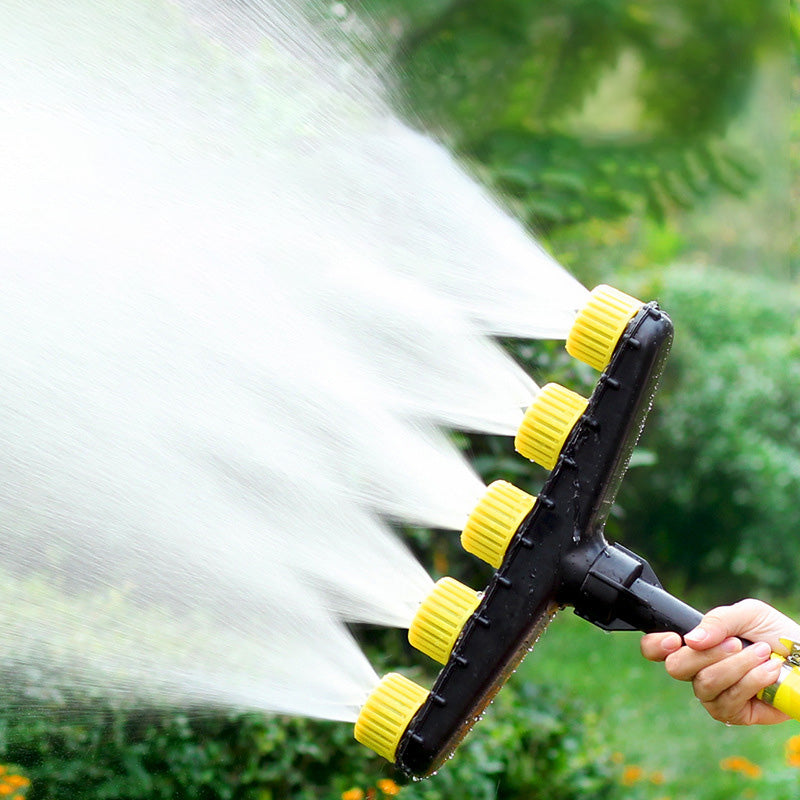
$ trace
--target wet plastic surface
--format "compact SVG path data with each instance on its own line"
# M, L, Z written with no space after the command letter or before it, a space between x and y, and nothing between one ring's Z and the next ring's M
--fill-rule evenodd
M605 629L673 630L688 631L700 618L700 614L663 590L648 563L623 548L607 543L602 531L650 407L674 334L670 319L653 303L644 306L629 324L606 371L601 375L586 411L573 430L532 511L520 525L504 559L438 677L428 699L410 723L396 750L396 765L416 777L432 774L452 753L530 649L559 608L572 605L579 615Z

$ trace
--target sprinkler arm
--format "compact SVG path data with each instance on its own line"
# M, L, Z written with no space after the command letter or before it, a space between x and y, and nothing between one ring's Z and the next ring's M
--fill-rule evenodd
M534 402L517 437L517 449L552 470L537 499L504 482L493 484L470 518L461 540L466 549L498 568L481 596L455 582L439 583L418 614L408 636L414 645L444 664L429 693L396 673L386 676L367 701L356 724L355 737L415 777L429 776L450 756L559 610L571 605L577 614L605 630L675 631L683 635L698 625L703 615L663 589L649 563L634 553L605 539L603 529L651 405L673 337L672 322L653 302L645 305L606 287L598 287L572 332L588 321L591 335L581 332L568 351L603 371L588 402L563 387L546 387ZM772 654L785 662L777 685L764 691L763 700L800 719L800 646L794 662Z
M518 527L501 564L473 615L469 618L429 696L410 723L397 748L395 761L404 771L417 776L430 774L449 756L541 634L559 608L572 604L579 615L607 629L674 630L676 615L684 625L701 615L662 590L649 565L628 551L607 542L602 531L652 400L673 336L671 320L653 303L643 307L629 323L585 410L576 423L530 513Z

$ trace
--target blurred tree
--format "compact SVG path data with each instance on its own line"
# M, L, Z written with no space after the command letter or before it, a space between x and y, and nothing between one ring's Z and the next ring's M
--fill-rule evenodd
M659 220L671 207L688 207L712 190L742 191L757 170L754 158L724 139L728 125L744 107L761 54L785 43L786 9L778 0L711 2L707 0L540 0L358 0L355 8L370 17L394 50L389 71L399 84L398 98L412 120L437 134L508 198L517 214L541 232L589 219L611 220L641 209Z
M788 39L786 6L779 2L666 0L358 0L357 7L373 20L391 54L386 73L396 82L396 97L411 122L435 133L491 184L531 228L548 236L564 261L586 281L613 281L619 269L612 239L634 214L647 222L622 258L639 270L655 261L659 274L622 278L621 286L642 288L640 296L658 297L677 320L678 338L672 363L644 444L659 457L656 469L631 472L621 499L627 520L612 520L613 532L697 582L739 574L739 588L790 588L800 554L789 529L800 524L789 499L796 495L798 388L791 357L797 358L791 290L718 271L667 270L664 266L686 249L680 233L662 222L718 193L743 194L753 188L768 146L784 141L780 135L747 150L730 130L750 115L768 113L769 97L754 105L751 97L763 89L764 64L784 55ZM467 446L484 478L506 477L533 491L542 475L514 462L506 441L472 436ZM591 392L579 370L549 344L508 344L530 371ZM795 1L791 8L794 43L800 33ZM756 143L769 121L749 130ZM753 252L741 270L750 270L761 254ZM760 545L773 530L769 553ZM456 551L449 556L465 569ZM794 52L795 82L800 64Z

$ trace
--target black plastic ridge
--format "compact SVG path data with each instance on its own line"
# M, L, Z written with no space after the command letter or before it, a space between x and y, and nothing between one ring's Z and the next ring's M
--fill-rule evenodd
M630 322L593 393L586 410L569 437L530 514L520 525L500 569L496 572L433 686L431 696L411 721L397 749L396 764L408 774L419 777L430 775L450 756L559 609L571 604L581 616L606 629L677 630L685 633L701 619L699 613L664 592L649 566L639 557L606 541L602 531L652 401L672 341L673 329L670 319L652 302L642 308Z

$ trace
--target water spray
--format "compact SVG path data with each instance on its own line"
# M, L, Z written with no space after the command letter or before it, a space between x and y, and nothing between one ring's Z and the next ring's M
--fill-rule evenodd
M420 608L409 630L410 644L444 665L429 692L396 672L385 675L362 707L355 729L355 738L416 778L431 775L454 751L560 609L572 605L576 614L605 630L690 632L702 619L701 613L665 591L647 561L618 544L608 543L602 532L650 407L673 339L673 323L655 302L643 303L608 286L597 286L574 322L567 341L568 353L602 372L589 400L557 384L546 385L528 410L514 442L519 453L552 471L537 498L502 480L492 484L471 515L461 535L462 547L498 570L481 594L448 577L439 581ZM800 719L800 644L781 640L789 655L772 654L784 663L778 681L758 696L795 719Z

